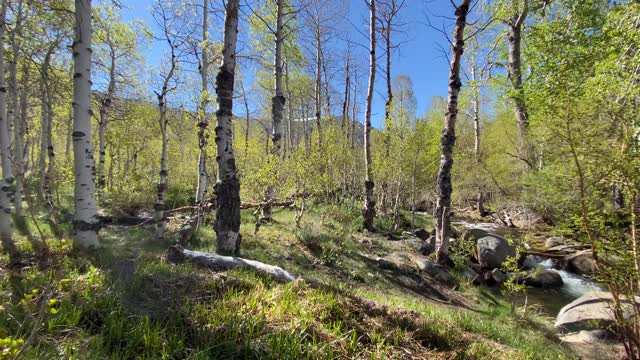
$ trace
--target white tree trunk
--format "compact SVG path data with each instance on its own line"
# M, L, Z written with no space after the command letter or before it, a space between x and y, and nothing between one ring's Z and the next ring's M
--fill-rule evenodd
M75 205L74 232L74 241L77 246L84 248L98 246L98 238L99 222L96 216L95 187L95 181L94 177L95 167L91 137L91 57L92 23L91 0L75 0L75 37L72 47L74 63L73 90L74 132L73 131L75 189L74 193Z
M156 225L156 231L155 235L156 239L160 241L164 239L164 235L167 221L165 217L165 196L167 188L167 178L168 174L167 163L168 147L167 124L166 115L167 109L166 100L166 96L162 95L158 97L158 101L160 116L159 121L161 132L162 141L160 163L159 180L157 186L157 193L156 202L154 206L155 212L154 218ZM163 89L163 95L165 92L166 86Z
M198 114L199 119L198 122L199 154L198 165L198 181L196 193L197 218L197 227L201 223L203 215L203 206L206 197L208 182L208 177L206 161L207 155L206 149L208 142L208 136L207 132L208 122L206 111L209 102L208 85L208 68L209 64L208 49L208 4L209 0L203 0L202 38L202 54L200 70L201 82L201 97L199 105Z
M100 104L99 132L99 151L98 174L98 189L101 190L105 187L106 183L105 175L106 151L107 146L106 141L106 135L109 119L109 111L112 105L115 93L116 75L116 60L114 55L112 54L109 70L109 82L106 94L105 95Z
M369 4L370 10L370 70L365 117L364 136L365 169L366 167L365 178L365 201L363 213L363 227L370 232L374 231L373 221L375 217L375 206L374 185L372 167L370 134L371 130L371 122L372 104L376 71L376 23L375 0L370 0Z
M224 255L239 255L241 238L240 231L240 184L238 179L233 150L233 134L232 119L235 72L236 62L236 49L238 26L239 0L228 0L226 5L225 20L225 28L223 46L223 58L221 67L216 79L216 88L218 109L216 113L217 121L216 131L217 169L217 179L215 190L217 197L217 203L215 229L217 236L217 253Z
M276 18L275 45L274 73L275 77L275 84L274 95L272 98L272 153L275 158L282 156L282 123L286 99L283 92L283 64L282 57L284 41L283 32L283 22L284 0L276 0L277 5ZM267 222L272 221L272 209L268 202L273 201L274 193L273 184L268 184L266 192L265 205L262 209L261 220Z
M315 34L316 38L316 74L315 93L316 119L316 123L318 134L318 143L320 148L322 145L321 108L321 92L322 88L321 79L321 71L322 65L321 48L322 44L321 41L321 37L319 24Z
M469 11L471 0L463 0L461 4L456 7L455 15L456 21L452 46L452 56L450 66L447 110L441 143L441 157L436 189L438 195L434 217L436 231L435 238L438 245L437 254L438 261L445 262L448 258L450 227L451 196L452 192L451 171L453 164L453 152L456 139L455 128L458 110L458 98L461 87L460 72L461 61L464 48L464 31L466 24L466 17Z
M11 34L12 59L10 65L10 92L12 99L12 110L14 129L14 155L15 183L14 203L17 220L21 222L24 221L24 211L22 205L23 183L23 168L24 124L22 123L21 104L21 99L19 96L17 76L17 62L19 51L17 35L21 30L22 26L22 13L23 5L20 1L16 6L18 6L15 21L15 27Z
M9 255L12 261L19 255L12 237L11 218L11 190L13 181L12 168L10 157L10 143L9 130L6 117L5 80L4 73L5 69L4 62L4 46L3 42L6 28L6 0L3 0L0 12L1 19L0 30L0 156L2 175L0 182L0 239L4 249Z

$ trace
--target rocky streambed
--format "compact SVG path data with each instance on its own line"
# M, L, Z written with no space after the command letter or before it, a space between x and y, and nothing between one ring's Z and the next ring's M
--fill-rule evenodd
M583 359L613 359L621 357L621 346L616 340L610 330L615 318L612 308L612 295L602 286L590 277L595 269L593 257L588 247L561 237L547 236L540 233L525 237L531 244L525 244L527 255L519 260L520 272L503 274L498 264L508 256L512 256L514 252L506 238L523 238L524 233L495 224L458 221L453 224L458 228L458 238L466 242L473 237L476 241L476 258L469 261L469 265L476 274L476 283L483 283L487 285L498 285L514 275L517 281L528 285L526 293L528 304L538 304L548 316L555 318L554 326L558 329L561 340L572 346ZM494 286L497 292L500 286ZM630 305L629 300L622 300ZM640 303L640 298L634 300Z

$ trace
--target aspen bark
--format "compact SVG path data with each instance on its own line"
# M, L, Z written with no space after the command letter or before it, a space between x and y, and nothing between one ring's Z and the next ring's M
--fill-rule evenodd
M480 163L480 87L476 84L478 73L476 64L473 64L471 71L472 79L474 83L472 107L473 107L474 142L474 162L477 167ZM478 212L481 217L485 216L484 202L484 198L482 190L479 190L477 196L477 204Z
M75 0L75 37L72 48L74 63L73 91L74 129L73 135L75 189L74 193L75 205L74 230L74 241L77 246L84 248L98 246L98 232L100 224L96 215L95 188L95 167L91 137L91 58L92 24L91 0Z
M99 132L99 151L98 174L98 189L101 190L106 186L105 173L106 151L107 144L106 143L106 135L109 119L109 111L113 102L113 98L115 94L116 77L116 62L115 55L112 51L109 68L109 84L104 98L100 101L99 120L99 124L98 128Z
M276 0L277 5L276 20L275 43L274 76L275 74L275 94L272 100L272 155L277 158L282 155L282 146L281 142L282 136L282 122L286 100L283 91L283 64L282 57L284 41L283 34L283 10L284 0ZM269 202L273 199L274 195L273 185L268 185L266 193L266 204L262 209L261 221L272 221L272 210Z
M289 115L288 116L288 121L287 136L290 149L291 153L295 147L294 138L293 122L294 118L294 111L292 101L292 91L290 86L290 82L289 64L286 58L284 63L285 69L285 84L287 95L289 101L287 102Z
M202 207L205 201L207 191L208 183L207 163L206 162L207 156L208 134L208 120L206 112L209 101L208 86L208 69L209 65L208 46L208 28L209 24L208 19L208 4L209 0L203 0L202 37L202 55L200 67L201 87L201 97L198 112L198 130L199 148L198 171L198 180L196 194L196 204L197 208L196 221L196 228L202 222L204 209Z
M161 132L161 151L160 164L159 179L157 187L156 201L154 207L154 220L156 224L156 230L155 234L156 240L163 240L167 221L165 214L165 196L167 188L167 183L168 171L167 167L168 145L167 123L167 119L166 115L167 111L167 81L171 78L173 71L173 66L170 71L170 75L165 78L165 84L160 95L158 95L159 120L158 120Z
M527 139L529 120L528 110L526 105L522 74L521 52L522 32L522 27L527 15L526 1L525 8L517 17L511 19L508 25L508 31L507 35L508 45L508 59L507 70L514 92L512 99L514 103L517 123L518 134L517 143L521 157L527 161L529 166L532 163L530 158L531 154L528 148Z
M441 157L436 188L438 196L434 215L437 249L437 257L439 262L444 262L448 260L449 239L451 230L450 224L451 196L452 192L451 169L453 165L453 153L456 139L455 128L458 110L458 97L462 84L460 78L460 69L462 56L464 49L464 31L466 24L466 17L469 11L471 0L463 0L461 4L456 7L455 14L456 22L454 30L454 39L452 45L452 55L450 67L447 106L447 110L441 142Z
M216 113L217 121L216 130L217 170L217 181L215 187L217 198L217 203L215 229L217 236L217 254L239 256L241 238L240 231L240 184L238 179L233 150L233 129L232 125L233 95L236 61L236 49L238 26L239 0L228 0L226 5L225 18L225 27L223 45L223 57L222 64L216 78L216 88L218 109Z
M12 116L14 131L14 157L15 181L14 204L16 217L19 222L24 222L24 211L22 206L23 188L23 176L24 172L23 168L24 144L24 124L22 123L21 104L21 100L18 89L17 72L17 63L19 51L19 46L17 36L21 31L22 27L23 2L19 2L17 5L17 11L15 21L15 25L10 37L11 41L12 55L9 69L10 75L10 92L12 99ZM22 75L26 78L26 74Z
M363 226L367 231L374 232L373 222L376 210L375 206L374 185L372 168L371 147L370 141L372 102L373 98L376 68L376 21L375 0L370 0L369 4L370 10L370 70L365 117L364 136L364 142L365 164L366 171L365 180L365 201L363 213Z
M11 261L15 261L19 255L16 246L12 237L11 216L11 195L13 180L12 167L10 159L10 141L9 130L7 121L5 76L4 75L5 68L4 61L4 37L6 30L6 17L7 5L6 0L2 0L0 15L1 19L0 28L0 156L2 175L0 182L0 240L4 249L9 255Z
M321 40L320 28L319 24L315 34L316 38L316 72L315 95L316 119L316 123L318 134L318 144L320 148L322 145L322 138L321 115L321 93L322 83L321 72L322 68L321 45L322 47Z

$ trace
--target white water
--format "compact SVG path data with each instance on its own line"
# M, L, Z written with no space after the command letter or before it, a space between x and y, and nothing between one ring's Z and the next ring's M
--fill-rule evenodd
M564 284L560 291L572 297L577 298L589 292L594 291L603 290L600 286L592 280L564 270L554 268L554 263L552 259L546 259L539 264L545 269L552 269L560 274Z
M534 269L539 266L545 269L551 269L559 273L564 283L561 288L528 288L529 297L536 302L540 303L549 315L555 316L562 307L583 295L592 291L603 290L593 279L585 277L556 268L555 260L542 257L529 255L525 258L523 266L526 269ZM479 229L496 234L502 234L509 230L497 223L472 223L464 221L456 221L454 225L463 227L467 229Z

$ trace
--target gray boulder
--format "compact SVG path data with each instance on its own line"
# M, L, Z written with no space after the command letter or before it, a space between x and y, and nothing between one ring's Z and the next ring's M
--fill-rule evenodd
M476 244L477 256L478 261L483 267L492 269L500 267L507 259L507 258L515 256L515 249L507 240L497 235L491 234L486 234L478 239Z
M578 274L589 275L593 274L595 270L595 262L593 258L593 254L591 250L585 250L576 253L565 258L564 261L566 265L567 270Z
M567 305L561 309L556 319L554 326L559 329L561 333L578 332L584 330L589 331L593 330L606 329L615 322L615 317L612 309L613 301L611 293L599 291L595 291L586 294Z
M508 276L498 269L494 269L489 273L490 275L492 280L496 282L494 283L501 284L508 280Z
M565 239L562 237L550 237L545 240L545 248L552 248L558 246L565 245Z
M465 230L465 231L462 236L463 241L467 242L468 241L476 241L480 238L486 236L490 234L488 231L482 229L476 228L472 228Z
M553 270L544 269L541 272L533 271L526 273L521 273L517 275L516 282L521 283L528 286L545 288L552 287L561 287L564 283L559 273Z

